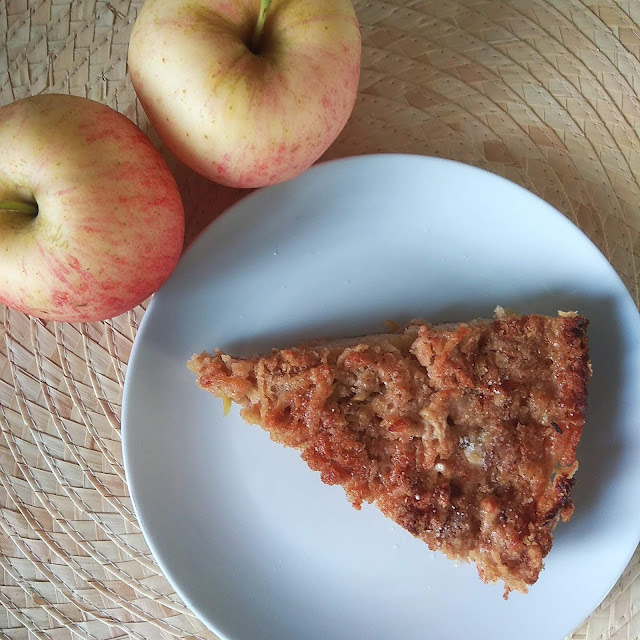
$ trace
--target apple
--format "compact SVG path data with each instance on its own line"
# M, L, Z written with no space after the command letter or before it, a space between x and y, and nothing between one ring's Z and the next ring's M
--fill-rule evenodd
M237 187L258 187L281 182L300 174L322 155L346 124L355 103L360 70L361 48L359 26L350 0L188 0L147 0L140 10L130 40L128 62L131 79L142 106L161 139L180 160L205 177L222 184Z
M84 98L53 94L26 98L0 108L0 295L0 301L9 307L45 319L75 322L101 320L121 314L145 300L166 280L176 264L181 253L184 234L184 211L176 184L162 157L142 131L124 116L106 106Z

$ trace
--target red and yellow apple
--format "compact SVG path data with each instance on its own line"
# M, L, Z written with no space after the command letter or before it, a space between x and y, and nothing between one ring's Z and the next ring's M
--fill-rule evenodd
M175 181L161 156L142 131L124 116L106 106L84 98L61 95L42 95L17 101L0 109L0 303L40 318L66 321L103 320L131 309L156 291L172 272L181 253L184 233L184 212Z
M171 151L186 164L212 181L236 187L259 187L284 181L301 173L320 157L342 130L354 107L360 71L361 47L359 26L350 0L254 0L147 0L139 13L130 40L128 63L133 86L154 128Z

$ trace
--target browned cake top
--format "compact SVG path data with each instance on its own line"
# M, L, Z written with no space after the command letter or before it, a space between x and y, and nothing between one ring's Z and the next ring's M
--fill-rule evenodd
M569 495L576 467L575 450L582 429L589 372L585 318L571 315L555 318L540 316L504 316L489 322L434 326L415 321L400 333L369 337L347 342L282 350L265 357L241 360L223 354L195 356L190 363L204 389L242 404L244 419L262 425L276 441L299 449L310 468L320 471L323 482L342 485L354 506L375 501L382 512L428 544L455 559L476 561L480 575L486 581L504 580L507 589L523 590L535 582L552 543L551 532L559 517L567 520L573 508Z

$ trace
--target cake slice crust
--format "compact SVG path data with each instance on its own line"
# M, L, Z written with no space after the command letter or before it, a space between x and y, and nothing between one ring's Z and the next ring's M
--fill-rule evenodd
M568 520L573 510L570 494L577 465L575 451L583 428L589 370L586 320L576 314L519 316L500 313L494 320L434 326L416 320L397 332L279 350L256 358L239 359L223 353L195 355L188 363L202 389L240 404L243 418L264 428L274 441L299 450L303 459L328 484L340 484L355 508L368 501L431 548L455 560L476 562L480 577L487 582L504 581L506 596L510 590L524 591L536 581L552 543L552 531L559 519Z

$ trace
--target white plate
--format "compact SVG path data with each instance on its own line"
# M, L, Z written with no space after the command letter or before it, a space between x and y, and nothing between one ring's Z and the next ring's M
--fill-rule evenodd
M560 639L588 616L618 579L640 538L640 319L631 298L609 263L580 231L545 202L508 181L469 166L431 158L393 155L360 157L319 165L291 182L251 194L207 229L184 256L173 276L150 304L135 342L126 380L123 413L123 438L126 472L139 521L156 559L179 594L214 632L231 640L375 640ZM461 320L491 315L496 303L523 312L555 313L557 309L578 310L589 318L593 374L587 422L580 447L574 518L557 529L556 541L539 580L528 595L514 594L504 602L501 587L481 584L472 565L458 567L399 529L372 507L353 510L339 487L328 487L291 451L271 442L258 427L246 425L235 410L223 420L221 402L199 389L184 364L193 353L220 347L242 355L315 337L336 337L379 331L385 319Z

